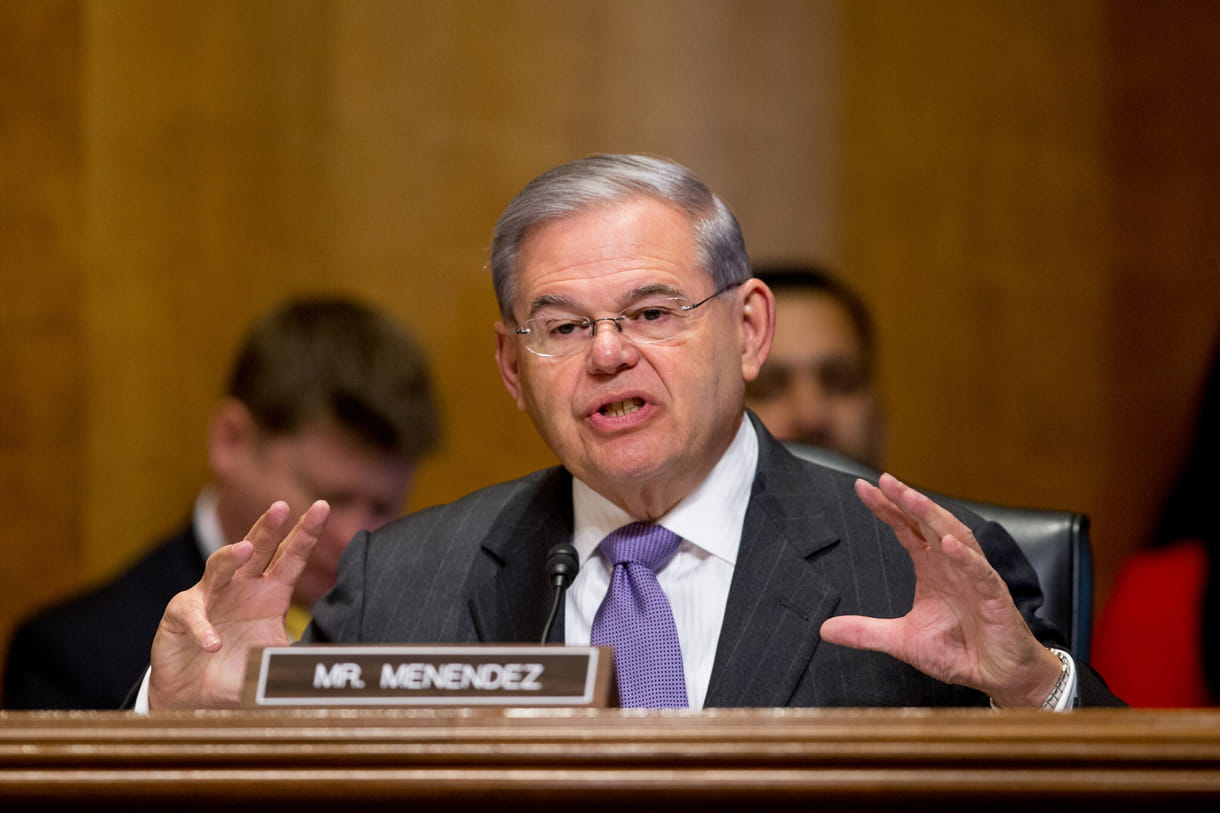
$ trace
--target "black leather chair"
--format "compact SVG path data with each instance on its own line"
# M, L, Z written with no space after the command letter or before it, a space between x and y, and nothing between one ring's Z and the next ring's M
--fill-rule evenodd
M1038 575L1044 599L1038 615L1054 624L1066 637L1073 653L1082 660L1088 661L1091 644L1093 589L1093 571L1088 516L1077 512L1007 506L952 498L986 520L995 521L1007 530L1018 544ZM786 447L798 457L875 482L880 473L850 458L829 450L787 441ZM924 491L934 499L943 495Z

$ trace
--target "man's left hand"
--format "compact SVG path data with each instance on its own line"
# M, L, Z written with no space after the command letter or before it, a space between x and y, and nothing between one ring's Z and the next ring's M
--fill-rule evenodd
M1013 602L1006 584L988 562L969 527L927 497L885 473L876 487L860 479L855 486L857 494L875 515L891 527L913 561L916 578L915 596L911 611L897 619L881 619L858 616L839 616L828 619L821 627L822 639L839 645L884 652L941 681L970 687L986 693L1000 707L1040 707L1057 681L1062 665L1056 656L1036 639Z

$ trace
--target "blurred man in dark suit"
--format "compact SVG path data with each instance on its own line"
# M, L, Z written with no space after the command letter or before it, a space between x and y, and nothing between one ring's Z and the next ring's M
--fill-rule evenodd
M4 707L12 709L116 709L147 665L149 648L167 601L200 579L207 556L242 537L271 500L283 499L299 512L319 498L332 505L331 520L297 582L287 620L290 636L298 638L316 601L333 585L340 554L357 531L378 528L401 512L420 458L437 444L440 423L423 354L404 328L385 313L348 299L310 299L290 302L264 316L253 327L235 361L226 395L217 406L208 431L207 452L212 481L197 497L190 521L110 583L43 611L20 625L9 650L4 685Z

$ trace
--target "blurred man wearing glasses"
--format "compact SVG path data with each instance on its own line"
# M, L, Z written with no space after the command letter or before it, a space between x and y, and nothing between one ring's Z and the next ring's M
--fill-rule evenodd
M1094 673L1061 650L1061 636L1032 614L1039 597L1035 576L1004 530L962 512L961 519L888 476L871 485L792 457L745 409L745 389L765 361L775 326L774 296L751 272L740 231L729 209L690 171L669 161L639 156L595 156L559 166L530 182L501 214L492 242L491 269L501 310L496 355L505 387L563 464L407 517L373 534L359 533L344 555L337 587L317 607L305 639L317 642L400 643L533 642L544 625L550 592L545 563L551 545L571 542L582 563L550 640L576 644L614 642L617 681L626 706L988 705L1065 709L1077 703L1118 703ZM286 505L273 504L243 542L214 554L203 582L173 599L161 623L139 709L235 705L248 646L284 644L281 618L297 575L329 512L319 501L293 524Z

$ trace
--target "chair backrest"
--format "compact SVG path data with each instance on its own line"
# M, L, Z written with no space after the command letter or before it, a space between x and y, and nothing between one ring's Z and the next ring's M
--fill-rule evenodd
M1044 601L1036 614L1055 625L1065 636L1074 656L1088 661L1091 643L1093 592L1093 572L1088 515L1072 511L1016 507L952 498L987 521L995 521L1007 530L1017 543L1038 575ZM785 442L785 446L798 457L875 482L880 474L866 465L833 451L793 442ZM924 491L934 499L944 495Z

